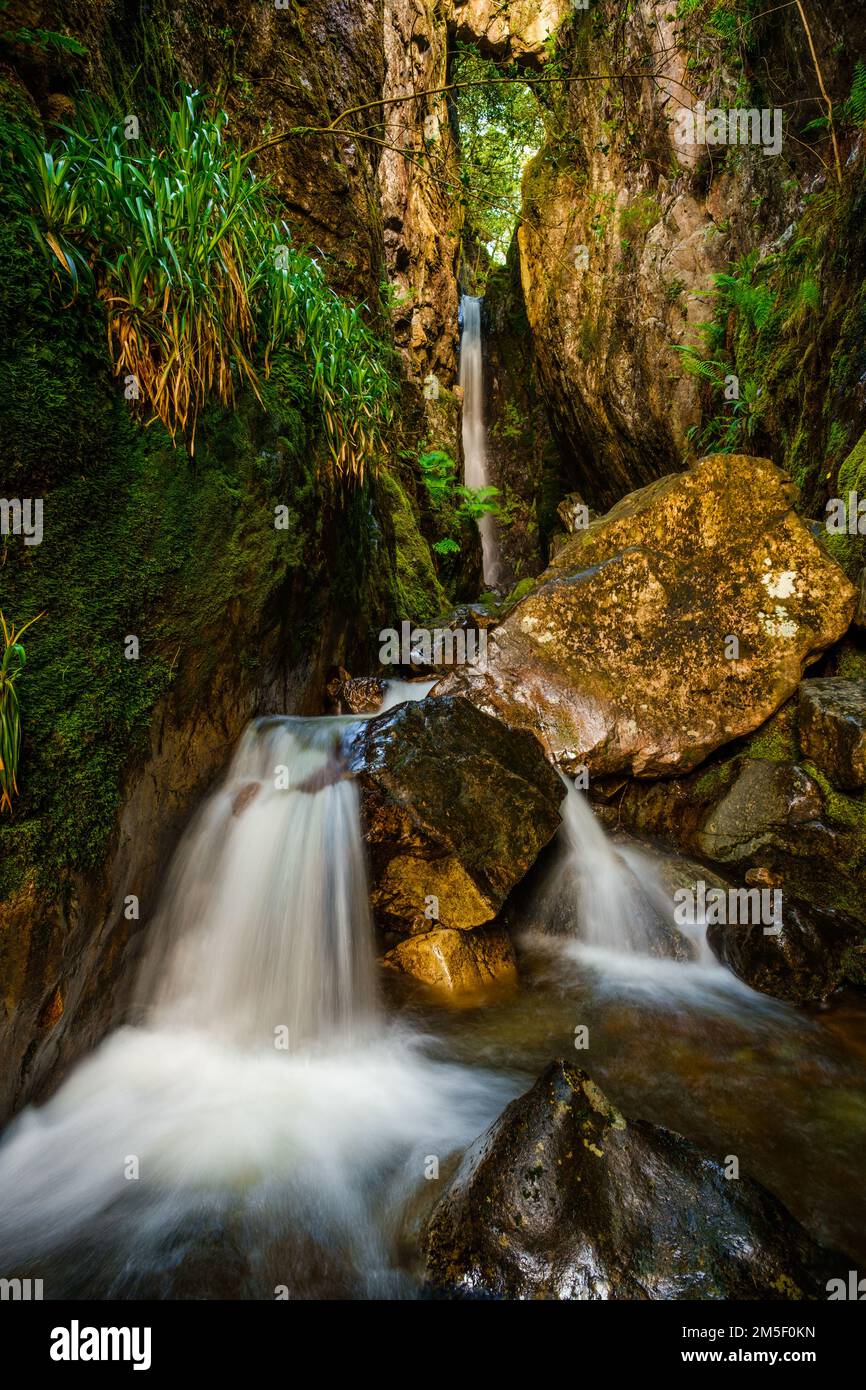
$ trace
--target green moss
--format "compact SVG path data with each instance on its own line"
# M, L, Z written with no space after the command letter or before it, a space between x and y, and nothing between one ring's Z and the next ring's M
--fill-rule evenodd
M857 832L858 836L862 835L862 850L866 856L866 793L851 794L836 790L824 774L812 762L804 762L804 769L821 790L824 799L826 816L830 824L844 830Z
M794 707L790 702L773 716L752 735L748 738L743 747L743 751L747 757L774 762L793 761L797 759L799 751L795 732Z
M419 623L431 621L448 607L447 598L437 577L429 548L421 533L418 520L407 495L394 475L386 473L380 478L380 487L393 529L396 546L396 578L398 611L395 617Z
M842 533L837 534L826 532L825 546L853 581L857 580L866 563L866 535ZM853 492L861 502L866 498L866 431L841 465L838 473L837 494L847 505L849 495Z
M843 644L839 654L835 674L846 679L866 681L866 652L852 645Z
M703 801L717 801L733 782L739 769L739 762L737 754L732 757L723 755L718 762L711 763L699 773L694 785L695 792Z

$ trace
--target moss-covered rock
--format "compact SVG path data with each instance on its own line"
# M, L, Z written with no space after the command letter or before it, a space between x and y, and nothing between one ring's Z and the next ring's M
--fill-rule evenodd
M803 681L799 689L799 738L804 754L824 772L835 788L854 791L866 785L866 683L838 678Z
M800 751L797 736L797 702L793 699L757 732L688 777L627 784L616 797L616 807L600 805L601 816L654 841L690 852L738 884L755 882L754 875L768 876L782 892L782 932L765 934L761 926L729 925L710 929L713 948L750 985L765 992L798 1002L821 1000L846 983L863 986L863 949L866 944L866 907L862 886L866 878L866 792L840 792Z

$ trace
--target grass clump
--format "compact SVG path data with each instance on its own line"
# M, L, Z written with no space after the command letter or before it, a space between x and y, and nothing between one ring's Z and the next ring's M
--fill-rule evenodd
M379 345L364 321L361 308L349 306L329 288L318 262L294 245L268 182L253 175L252 157L225 139L226 112L214 109L202 93L185 88L175 106L157 103L158 134L153 144L103 111L96 103L83 104L81 120L48 146L39 134L22 134L16 152L33 240L45 252L72 299L90 293L104 304L114 373L124 379L126 399L139 402L194 451L198 415L208 398L230 405L244 383L259 396L275 351L288 346L302 356L309 395L320 415L334 474L362 481L392 417L391 382Z

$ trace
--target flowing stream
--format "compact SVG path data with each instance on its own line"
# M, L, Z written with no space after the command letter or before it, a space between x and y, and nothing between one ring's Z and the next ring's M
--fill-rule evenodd
M484 412L484 390L482 324L482 299L465 294L461 300L462 328L459 381L463 395L462 418L462 438L464 457L464 478L466 486L476 489L488 486L487 439ZM489 589L500 583L501 569L499 548L494 518L487 513L479 520L482 554L484 583Z
M466 1147L556 1054L576 1058L626 1111L683 1130L718 1154L733 1152L823 1237L852 1250L863 1249L859 1164L866 1132L864 1012L844 1005L827 1016L804 1014L752 993L712 959L696 933L684 960L665 955L670 902L657 858L633 845L611 842L573 786L564 787L563 827L519 939L523 984L517 997L472 1010L444 1010L407 985L386 1003L378 987L357 787L342 775L340 749L355 716L317 719L268 718L249 727L228 773L184 837L166 885L139 986L139 1023L119 1029L73 1071L52 1099L17 1118L0 1148L0 1263L6 1276L43 1277L46 1297L412 1297L420 1290L422 1225ZM589 1028L590 1048L575 1055L575 1032Z

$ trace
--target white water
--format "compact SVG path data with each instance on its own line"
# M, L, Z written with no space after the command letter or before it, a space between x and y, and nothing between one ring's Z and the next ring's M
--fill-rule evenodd
M758 1003L758 997L717 961L707 940L704 921L689 926L675 925L673 895L661 879L654 856L642 849L612 842L584 796L567 778L562 777L566 790L558 839L559 854L541 894L535 918L542 928L530 930L524 938L534 951L554 962L562 980L591 969L602 991L636 991L654 996L677 995L711 1003L711 996L747 995ZM673 948L676 935L682 937L690 959L677 958Z
M464 295L461 301L463 328L460 353L460 384L463 395L462 418L462 433L465 485L475 489L488 486L487 441L484 413L484 395L481 298ZM482 548L483 578L486 586L493 587L500 581L501 565L494 518L488 514L479 519L479 528Z
M0 1150L0 1268L8 1274L45 1258L61 1271L44 1296L76 1293L68 1278L93 1279L98 1295L129 1292L130 1272L163 1288L179 1261L205 1237L234 1233L246 1264L249 1296L268 1297L284 1283L296 1297L343 1288L350 1293L395 1294L405 1289L393 1254L413 1192L430 1203L441 1187L424 1181L428 1155L443 1163L484 1129L520 1086L506 1078L437 1061L427 1039L386 1023L377 997L368 895L356 786L340 777L339 740L351 719L269 719L250 726L228 774L185 837L169 878L139 992L146 1006L144 1026L120 1028L75 1070L53 1099L16 1120ZM286 768L286 790L276 788L276 768Z
M76 1069L46 1106L28 1109L10 1128L0 1151L0 1265L5 1277L45 1275L47 1297L175 1297L176 1280L188 1267L198 1271L193 1297L208 1293L224 1271L231 1297L271 1298L284 1285L292 1297L394 1297L415 1288L404 1251L417 1248L419 1225L447 1181L452 1161L528 1083L529 1077L444 1058L439 1045L404 1024L387 1024L377 994L356 787L340 776L340 740L355 719L263 719L247 731L226 779L185 836L168 881L141 984L144 1025L119 1029ZM566 782L560 861L541 909L550 926L576 905L577 933L539 936L552 989L577 994L590 977L598 997L632 995L636 1007L696 1008L701 1017L783 1007L754 995L710 958L683 963L651 955L654 927L670 905L649 856L611 844L580 793ZM440 1163L441 1181L425 1181L431 1156ZM286 790L275 785L276 768L286 768Z
M412 681L390 680L385 682L385 694L382 702L376 713L381 714L404 702L424 700L436 683L436 680L426 681Z

